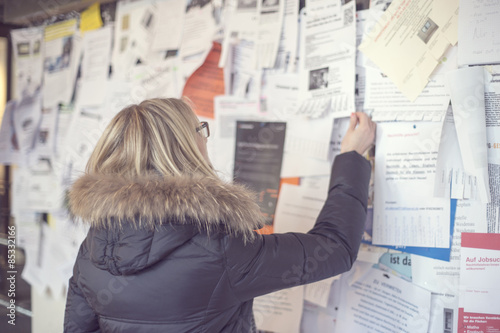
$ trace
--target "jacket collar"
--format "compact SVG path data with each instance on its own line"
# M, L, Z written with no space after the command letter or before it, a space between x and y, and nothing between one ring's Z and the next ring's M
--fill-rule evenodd
M253 231L263 226L263 218L254 196L250 191L241 185L224 183L221 179L198 176L187 176L163 177L152 174L131 179L114 175L92 174L87 174L75 181L69 192L69 210L73 218L89 223L92 227L112 229L116 228L121 229L124 223L132 224L134 228L146 228L155 229L162 224L171 222L183 224L194 224L201 230L211 231L222 227L227 233L243 236L245 240L251 239L256 235Z

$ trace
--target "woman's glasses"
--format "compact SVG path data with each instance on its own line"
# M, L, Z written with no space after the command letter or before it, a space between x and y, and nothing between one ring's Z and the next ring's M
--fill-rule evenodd
M208 122L202 121L204 122L200 122L200 126L196 128L196 132L201 132L202 135L206 138L208 138L210 135L209 125Z

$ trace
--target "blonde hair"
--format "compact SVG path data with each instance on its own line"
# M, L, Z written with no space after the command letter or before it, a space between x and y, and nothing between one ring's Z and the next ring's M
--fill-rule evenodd
M144 101L137 105L128 106L119 112L111 121L104 131L88 161L86 168L86 173L114 174L124 176L133 177L153 172L172 176L184 174L193 175L198 173L206 176L217 177L208 161L204 158L197 145L196 138L199 121L191 107L185 100L173 98L163 99L156 98Z

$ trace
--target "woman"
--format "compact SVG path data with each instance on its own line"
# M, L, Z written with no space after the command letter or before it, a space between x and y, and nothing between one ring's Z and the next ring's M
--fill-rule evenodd
M342 143L342 149L333 166L328 197L313 229L306 234L296 233L260 235L253 231L261 227L262 217L252 195L242 186L225 183L217 178L207 156L206 141L209 134L207 124L201 124L188 104L180 99L152 99L126 108L116 115L104 132L88 162L86 174L74 183L69 196L70 210L73 216L90 224L91 228L79 251L68 291L64 328L68 332L255 332L252 310L253 298L274 291L327 278L349 270L357 255L365 220L370 164L360 155L374 142L375 125L363 112L351 115L350 127Z

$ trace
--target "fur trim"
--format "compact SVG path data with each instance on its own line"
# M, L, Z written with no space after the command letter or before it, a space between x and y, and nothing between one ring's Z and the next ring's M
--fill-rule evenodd
M151 175L130 179L113 175L87 174L78 179L71 188L69 194L69 211L72 216L99 228L121 228L123 223L130 223L139 228L149 228L153 229L162 224L171 222L185 224L189 223L197 225L199 229L209 231L223 226L229 234L241 234L246 240L255 237L254 231L263 225L263 217L252 193L243 186L235 184L227 184L218 179L195 176L163 177L156 175Z

